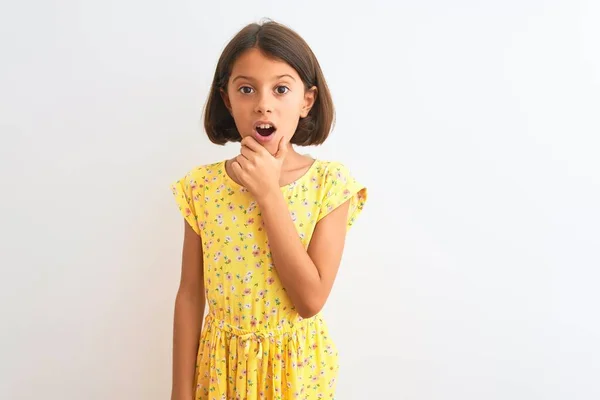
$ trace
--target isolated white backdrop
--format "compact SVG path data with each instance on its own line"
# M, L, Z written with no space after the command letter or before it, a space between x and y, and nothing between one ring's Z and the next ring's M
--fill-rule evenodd
M197 164L215 161L236 153L236 145L219 148L209 144L201 129L201 111L220 50L242 25L268 16L292 27L304 36L320 59L339 111L336 128L326 146L301 151L346 163L371 192L368 205L350 234L340 274L325 312L342 355L338 399L490 400L495 399L600 399L600 363L598 307L600 198L600 121L600 9L597 2L536 0L484 1L317 2L81 1L4 1L0 9L0 175L2 187L0 225L0 399L165 399L169 397L172 306L178 282L183 222L169 192L169 184Z

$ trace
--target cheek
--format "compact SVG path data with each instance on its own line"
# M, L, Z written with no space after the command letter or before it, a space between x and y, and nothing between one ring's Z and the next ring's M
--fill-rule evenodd
M281 113L287 117L286 120L293 124L297 123L297 119L300 115L302 107L302 104L296 99L291 99L281 103Z

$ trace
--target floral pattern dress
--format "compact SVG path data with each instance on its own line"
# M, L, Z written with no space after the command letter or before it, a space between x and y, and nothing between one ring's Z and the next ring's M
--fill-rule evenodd
M231 179L225 171L225 161L195 168L171 186L181 213L190 225L202 238L205 290L208 312L203 325L197 357L196 374L196 400L260 399L334 399L338 366L337 350L321 314L305 319L298 314L280 282L271 254L259 207L249 192ZM360 185L341 163L316 160L303 177L281 189L302 243L308 247L317 222L346 201L350 200L347 227L351 226L362 209L367 197L366 187Z

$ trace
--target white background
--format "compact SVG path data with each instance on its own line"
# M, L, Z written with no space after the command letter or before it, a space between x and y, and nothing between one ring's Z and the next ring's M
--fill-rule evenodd
M0 9L0 175L2 192L0 222L0 399L115 399L168 400L170 388L172 310L179 277L183 224L168 185L193 167L236 154L236 146L211 146L201 130L201 114L218 56L228 40L246 24L268 16L290 26L304 36L318 56L334 95L339 121L326 146L300 151L345 163L370 190L368 205L350 233L340 274L325 311L342 356L338 399L490 400L495 399L600 399L600 324L599 320L600 214L600 9L599 2L522 0L500 1L303 2L233 1L4 1Z

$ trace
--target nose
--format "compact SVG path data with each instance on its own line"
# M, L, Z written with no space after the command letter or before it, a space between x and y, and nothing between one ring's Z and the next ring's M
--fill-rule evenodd
M270 113L272 112L272 96L268 93L263 93L262 95L258 96L258 99L255 106L255 112L263 114Z

